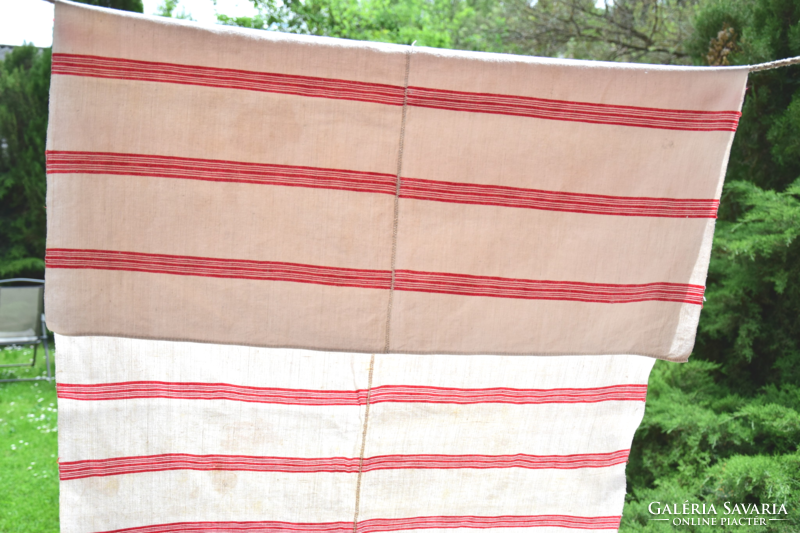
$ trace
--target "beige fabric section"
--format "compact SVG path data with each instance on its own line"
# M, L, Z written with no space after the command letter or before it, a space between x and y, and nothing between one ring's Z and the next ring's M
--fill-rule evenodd
M49 327L55 332L67 331L82 335L102 334L154 339L201 340L213 337L221 343L255 346L274 345L352 351L374 352L383 349L387 291L297 283L227 279L117 271L49 269L46 282L54 287L65 286L74 288L69 291L53 290L45 293Z
M163 83L111 80L70 76L54 76L53 80L48 149L160 155L365 171L392 174L396 173L397 147L401 117L401 107L343 100L301 97L290 95Z
M475 275L542 280L581 281L595 283L648 283L656 281L684 283L692 276L700 242L706 227L714 223L708 219L641 218L635 221L625 216L604 216L490 206L482 206L401 199L396 268L422 271L460 273ZM704 271L699 285L706 279Z
M511 278L602 283L648 283L659 281L705 285L714 221L707 219L643 218L632 223L631 217L611 217L521 209L401 200L396 269L436 272L449 272ZM613 304L547 301L396 292L394 298L391 347L396 351L470 353L479 350L496 353L579 354L591 352L640 354L685 361L692 349L700 309L698 305L661 302Z
M391 246L391 196L334 190L223 183L136 176L58 174L50 177L51 196L60 199L51 205L50 219L64 222L51 225L48 240L50 247L134 251L147 253L288 262L335 267L390 270L389 251Z
M422 179L630 197L718 198L732 132L679 131L444 110L191 85L56 74L53 78L48 150L112 152L365 171ZM114 175L51 174L48 178L48 247L244 259L387 271L397 269L542 280L616 284L666 282L703 285L713 231L713 220L594 215L401 199L398 211L390 194ZM48 323L61 334L181 339L206 342L367 352L481 354L638 354L683 361L690 354L701 307L671 302L608 304L461 296L336 287L281 281L252 281L172 275L49 268L46 291ZM676 110L735 111L740 107L747 73L746 68L708 69L558 60L414 48L200 25L57 2L54 52L367 82L394 86L396 99L408 73L412 87Z
M550 355L576 355L589 353L592 348L602 346L598 352L602 354L628 353L686 361L689 352L671 353L671 344L678 326L682 304L663 302L643 302L624 304L609 304L562 301L475 297L395 291L391 346L394 351L414 353L448 353L459 354L485 352L501 354Z
M721 161L727 156L729 140L733 138L733 132L680 131L562 121L480 113L459 113L446 110L410 107L408 111L403 167L405 176L414 178L629 197L718 198L717 186L721 179ZM412 72L416 72L417 54L412 57ZM505 90L502 94L519 94ZM731 109L739 109L738 103Z

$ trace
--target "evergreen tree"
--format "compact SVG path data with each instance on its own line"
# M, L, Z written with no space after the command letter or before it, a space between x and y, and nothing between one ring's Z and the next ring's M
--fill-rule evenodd
M121 10L143 13L143 5L142 0L73 0L75 1L96 6Z
M657 361L650 382L645 419L635 437L627 472L629 491L622 531L672 531L670 523L653 522L646 506L653 501L680 503L686 500L716 504L718 510L725 501L785 504L789 515L750 531L794 532L800 530L800 291L800 81L800 67L792 67L750 74L740 125L733 144L717 226L704 306L692 361L682 366ZM716 1L703 5L695 20L696 31L687 46L697 64L730 65L751 64L800 55L800 0ZM683 527L687 531L704 531L703 527ZM736 525L718 531L738 530Z
M45 154L51 57L49 49L42 51L30 45L16 47L0 63L0 278L15 277L43 278L46 229L45 197L46 189ZM142 0L83 0L83 3L118 9L143 12Z
M39 278L43 277L46 226L45 201L46 186L45 163L45 152L50 74L50 50L41 51L31 45L14 48L0 63L0 278L25 276Z

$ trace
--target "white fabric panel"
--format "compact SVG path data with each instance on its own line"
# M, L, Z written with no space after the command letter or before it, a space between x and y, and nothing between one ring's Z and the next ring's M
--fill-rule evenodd
M537 533L549 529L614 530L621 514L625 490L624 468L632 436L643 415L647 378L654 359L634 356L573 356L565 357L376 355L259 348L104 337L57 337L62 524L68 533L202 531L236 531L244 521L254 529L350 532L358 505L357 533L438 529L444 522L452 528L531 529Z
M503 405L493 404L467 405L385 403L371 406L369 434L366 449L367 456L390 454L509 454L522 453L538 455L596 453L611 452L629 448L632 436L644 413L644 402L600 402L587 404Z
M313 389L354 390L367 387L370 354L321 352L293 349L271 349L184 342L159 342L111 337L71 337L58 335L57 340L60 365L57 376L59 382L74 383L99 383L154 380L160 381L217 382L264 387L285 387L289 382L298 389Z
M230 472L199 472L183 470L81 479L62 483L60 507L62 528L60 533L91 533L154 524L195 521L201 516L201 520L210 522L219 521L265 520L293 522L327 522L352 520L354 509L353 497L357 474L305 474Z
M72 437L63 440L59 453L61 461L69 461L173 453L204 454L222 454L297 457L358 457L360 447L364 408L356 406L290 406L214 400L208 401L162 399L139 399L97 402L62 399L60 405L60 431Z
M593 516L621 515L625 491L624 464L606 469L542 470L508 469L484 470L475 469L459 470L399 470L372 472L364 476L363 492L370 496L362 499L359 517L365 520L376 518L397 518L423 516L496 516L519 515L570 515Z
M386 354L376 358L373 386L392 384L427 385L432 386L488 388L492 387L533 388L596 387L633 383L646 384L649 373L654 363L654 359L633 355L536 357L495 356L489 355L464 357L459 355L400 355Z

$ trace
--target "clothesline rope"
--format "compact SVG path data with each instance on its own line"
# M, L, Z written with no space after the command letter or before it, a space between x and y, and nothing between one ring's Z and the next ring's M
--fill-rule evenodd
M776 69L800 63L800 55L795 57L787 58L779 60L749 66L749 71L753 72Z
M749 66L749 72L755 72L780 68L793 65L800 63L800 56L795 56L797 57L788 58ZM43 0L54 5L55 0Z

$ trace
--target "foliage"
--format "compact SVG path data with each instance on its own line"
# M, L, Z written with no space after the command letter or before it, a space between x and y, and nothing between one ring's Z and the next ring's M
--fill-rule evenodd
M476 50L494 49L502 46L498 35L488 28L496 26L491 18L495 3L490 0L253 0L259 13L255 18L241 17L235 18L219 15L219 19L223 24L296 33L404 44L416 43L422 46Z
M696 0L617 0L598 7L595 0L509 0L502 2L478 0L253 0L260 13L256 18L218 16L221 22L245 27L406 44L416 41L418 45L448 48L579 58L667 63L685 63L689 59L683 44L691 32L691 17L695 10Z
M41 51L30 45L15 48L0 64L0 278L16 276L42 277L46 227L45 202L46 187L45 168L45 155L50 69L50 51Z
M163 17L173 18L187 20L193 20L190 14L186 12L185 8L182 6L180 11L176 12L176 10L180 0L162 0L161 4L158 7L156 14Z
M797 387L768 387L752 397L735 393L714 379L720 364L698 359L683 365L657 362L649 381L647 413L636 435L627 471L629 490L621 531L670 531L673 525L653 523L647 506L654 501L682 504L686 500L711 504L721 511L724 502L786 504L789 520L764 527L750 526L749 531L796 532L800 523L797 494L800 490L800 391ZM709 528L682 526L682 530L703 532Z
M43 278L46 229L45 197L46 192L45 154L50 76L51 53L49 49L41 51L30 44L14 48L0 63L0 278L15 277ZM140 12L144 9L141 0L83 0L83 3Z
M142 0L74 0L78 2L96 6L115 9L143 13L143 4Z
M798 385L800 381L800 242L800 136L800 70L795 67L755 73L750 76L740 127L733 144L710 271L707 295L708 301L700 327L695 355L722 365L718 373L728 387L751 394L766 386ZM727 26L739 35L729 56L731 64L755 63L800 54L800 0L760 0L754 3L740 0L712 3L698 15L698 31L691 45L698 61L702 60L702 43L712 41L717 29Z
M507 29L504 39L508 51L525 54L601 60L658 63L687 63L690 57L684 45L692 31L692 17L696 9L696 0L609 0L599 3L595 0L541 0L534 2L523 0L510 0L504 4Z
M733 181L726 186L724 201L732 204L726 218L719 220L707 291L708 299L695 353L705 359L721 363L722 382L734 389L750 395L768 385L780 386L800 383L800 283L800 179L782 191L763 189L748 181Z
M786 502L792 520L772 523L762 531L797 531L800 527L800 255L800 72L796 67L750 74L740 126L733 144L717 226L704 307L692 361L682 367L658 362L651 377L646 416L635 438L628 470L629 492L624 521L625 531L660 531L646 508L649 501L746 502ZM714 1L701 5L695 21L696 31L686 45L696 64L747 64L800 55L800 0Z

